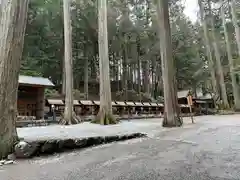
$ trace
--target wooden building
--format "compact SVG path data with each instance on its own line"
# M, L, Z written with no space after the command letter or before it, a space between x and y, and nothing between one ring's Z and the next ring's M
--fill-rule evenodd
M201 115L201 111L204 109L205 111L209 109L213 109L215 108L213 99L211 94L210 93L206 93L204 94L202 90L197 90L193 95L192 99L193 101L193 106L192 108L194 112L199 112ZM180 105L182 112L185 113L188 111L189 111L188 102L187 98L190 93L190 90L182 90L184 91L180 91L177 93L178 97L178 102Z
M35 116L37 120L38 119L43 119L44 117L44 113L45 101L44 92L46 87L51 87L55 85L49 80L49 79L41 77L24 76L20 75L19 77L18 96L18 100L17 104L18 108L18 112L19 116Z

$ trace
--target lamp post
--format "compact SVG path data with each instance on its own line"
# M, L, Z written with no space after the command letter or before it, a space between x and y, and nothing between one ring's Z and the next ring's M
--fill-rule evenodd
M53 121L56 121L55 106L56 105L51 105L52 113L53 117Z

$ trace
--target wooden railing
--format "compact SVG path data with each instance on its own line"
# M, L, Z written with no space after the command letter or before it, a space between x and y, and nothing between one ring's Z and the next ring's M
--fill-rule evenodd
M122 116L147 115L145 116L154 115L158 115L163 114L164 110L164 106L162 103L148 102L122 102L114 101L112 102L113 114L118 116ZM77 115L80 116L84 116L97 115L100 106L100 102L98 101L93 101L87 100L89 101L83 100L79 101L75 100L74 103L74 109ZM48 99L46 102L46 106L47 106L51 107L49 108L50 110L53 105L56 116L58 116L64 111L64 107L65 105L63 100L58 100ZM187 105L180 105L181 111L181 113L189 113L189 106Z

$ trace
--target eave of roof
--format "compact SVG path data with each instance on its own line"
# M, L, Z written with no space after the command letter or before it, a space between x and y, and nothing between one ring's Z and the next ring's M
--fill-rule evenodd
M20 74L19 79L18 81L20 85L31 85L42 86L51 87L55 85L47 78L39 77L27 76L21 75Z

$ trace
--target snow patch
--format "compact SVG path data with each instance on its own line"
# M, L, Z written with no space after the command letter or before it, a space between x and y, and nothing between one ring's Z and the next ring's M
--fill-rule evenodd
M36 164L43 165L53 163L59 162L62 158L63 160L63 156L60 156L56 157L52 157L41 159L37 161L35 161Z
M125 141L119 142L117 143L120 144L124 144L122 145L131 144L138 143L143 141L145 139L143 138L136 138L138 139L133 139Z
M133 155L129 155L127 156L119 157L105 162L102 164L100 165L103 166L109 166L115 163L124 163L122 162L127 161L135 158L137 157Z

